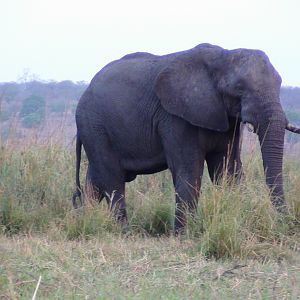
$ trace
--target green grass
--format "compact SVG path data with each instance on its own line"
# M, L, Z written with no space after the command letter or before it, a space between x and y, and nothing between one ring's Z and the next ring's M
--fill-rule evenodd
M44 143L35 138L20 143L13 139L1 144L0 159L0 299L27 299L32 297L39 277L42 277L36 299L126 299L130 298L189 299L297 299L300 294L300 198L300 158L286 158L284 171L286 198L290 208L290 216L282 217L276 212L270 203L268 191L264 183L261 161L258 155L244 157L246 178L239 186L228 184L226 178L218 187L211 184L205 171L197 214L189 217L185 235L173 237L172 230L174 218L174 193L169 172L164 172L149 176L140 176L126 187L129 224L126 232L116 224L107 210L105 200L100 205L91 200L83 208L73 211L70 200L74 189L75 160L73 148L66 148L56 138ZM87 164L85 160L82 164L82 183Z
M75 241L57 240L52 240L47 237L16 236L12 238L1 236L0 241L1 246L0 295L4 299L30 299L34 292L39 276L41 276L41 284L37 293L38 299L297 299L300 293L300 278L299 257L290 261L282 260L261 262L257 260L246 259L240 260L224 260L206 259L199 251L195 251L198 242L192 239L182 240L172 237L153 238L110 236L104 239L93 238L89 240L80 239Z

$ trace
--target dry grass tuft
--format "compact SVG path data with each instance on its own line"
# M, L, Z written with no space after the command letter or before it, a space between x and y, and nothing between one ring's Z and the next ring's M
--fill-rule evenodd
M39 277L42 276L36 298L95 298L99 299L116 298L182 298L209 299L213 298L294 299L300 294L299 257L300 245L300 162L287 157L284 171L286 198L290 207L290 216L281 217L270 204L268 192L264 182L260 158L256 156L244 158L246 180L238 186L229 184L225 178L219 186L212 185L205 173L197 215L190 216L185 235L173 237L174 204L172 183L168 172L147 176L140 176L126 188L129 222L129 226L125 232L113 220L107 210L106 203L98 204L90 199L83 208L74 211L70 201L74 188L74 151L55 139L44 142L33 138L21 145L12 140L1 145L0 164L0 298L6 299L31 298L37 286ZM82 183L85 174L82 170Z

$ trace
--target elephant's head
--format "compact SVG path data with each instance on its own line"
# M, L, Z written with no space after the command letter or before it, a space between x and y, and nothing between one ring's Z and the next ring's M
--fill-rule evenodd
M202 44L175 57L167 68L159 74L156 84L156 92L164 108L171 113L187 120L194 125L213 130L224 132L229 129L229 118L238 118L242 122L251 124L258 135L261 146L263 161L266 177L266 181L271 190L273 203L279 207L284 205L284 200L282 180L282 165L285 128L297 132L298 129L289 125L280 103L280 94L281 78L266 56L262 51L245 49L227 50L207 44Z

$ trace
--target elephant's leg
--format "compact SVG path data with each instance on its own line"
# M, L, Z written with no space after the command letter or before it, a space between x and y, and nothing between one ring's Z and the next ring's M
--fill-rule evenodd
M224 178L224 175L228 176L228 178L233 178L237 183L240 179L242 172L241 163L235 159L235 158L232 154L228 154L228 152L220 152L218 153L211 153L207 154L206 159L210 178L213 183L217 183L221 182L222 178Z
M91 167L89 163L86 175L86 179L85 190L87 193L88 197L96 200L99 202L103 199L104 195L104 194L99 184L98 182L97 184L97 178L93 172Z
M213 183L219 183L222 179L226 170L227 160L226 153L221 152L223 153L211 153L207 154L206 159L209 174L210 178Z
M240 133L241 131L240 124L235 124L237 125L227 133L222 134L221 137L219 134L220 141L217 145L217 147L214 152L207 153L206 158L209 174L212 182L216 183L220 182L226 174L230 179L234 179L235 182L239 182L242 174L242 163L240 158L241 150L241 139L242 137Z
M233 178L234 183L239 183L243 177L244 174L243 173L242 163L240 157L240 149L239 152L234 152L226 159L228 160L227 165L227 174Z
M118 176L114 177L115 173L111 173L111 170L100 169L90 168L89 176L88 181L88 185L87 189L91 194L94 199L101 200L104 196L108 204L109 208L115 217L117 221L123 224L127 222L127 217L125 199L125 182L117 180Z
M228 162L227 167L229 175L233 176L235 182L239 183L241 179L243 176L243 171L241 157L242 140L243 136L243 131L244 125L242 124L237 124L234 131L230 137L230 146L228 154Z
M89 174L90 178L89 180L90 184L89 189L92 191L94 198L100 201L104 196L106 200L111 211L115 217L118 222L123 223L127 223L127 217L125 199L125 183L123 180L119 180L120 177L123 178L119 175L118 177L118 169L114 173L112 169L107 170L103 164L101 168L90 168Z
M101 197L105 197L110 208L117 220L123 223L127 221L127 218L125 202L125 171L122 169L118 155L111 146L111 142L107 139L105 134L96 133L91 130L91 131L88 139L82 141L89 161L89 166L87 176L88 180L91 184L92 191L94 194L95 198L101 199Z
M198 167L188 170L180 171L176 172L172 172L173 180L175 188L176 195L175 222L175 233L179 233L186 224L187 217L187 213L195 213L197 207L199 195L201 184L201 179L203 172L203 167L204 161L199 163L195 161L195 165Z
M126 224L127 222L127 215L125 199L125 183L114 186L117 188L114 190L108 190L105 194L106 199L109 204L110 209L116 219L116 220L122 224Z
M175 199L176 203L174 228L176 233L178 233L183 229L186 224L187 218L186 214L189 212L194 213L197 207L198 200L201 183L201 179L203 174L204 158L204 149L199 144L199 130L196 126L191 126L180 118L171 118L166 120L160 127L160 132L168 167L171 172L176 195Z

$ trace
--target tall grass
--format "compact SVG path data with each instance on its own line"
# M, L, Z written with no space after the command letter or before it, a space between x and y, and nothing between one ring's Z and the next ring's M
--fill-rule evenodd
M46 234L53 239L89 239L90 237L125 236L129 235L146 236L172 235L172 226L174 219L174 192L169 173L165 171L155 175L141 176L127 186L126 190L129 224L126 233L114 222L107 209L106 203L99 204L92 200L87 202L84 207L75 211L72 207L70 199L74 189L75 161L73 147L67 147L54 138L44 142L33 138L20 144L15 141L2 142L0 154L0 234L10 235L19 234ZM285 217L279 215L272 206L269 199L269 192L265 185L260 158L254 155L244 158L246 179L239 185L229 184L226 178L217 186L211 184L205 172L197 214L189 218L185 234L177 239L192 239L198 245L196 250L208 257L270 257L289 253L298 247L300 242L300 230L299 226L300 216L300 161L287 158L284 171L286 196L290 209L290 215ZM81 173L83 183L86 164L84 160Z

